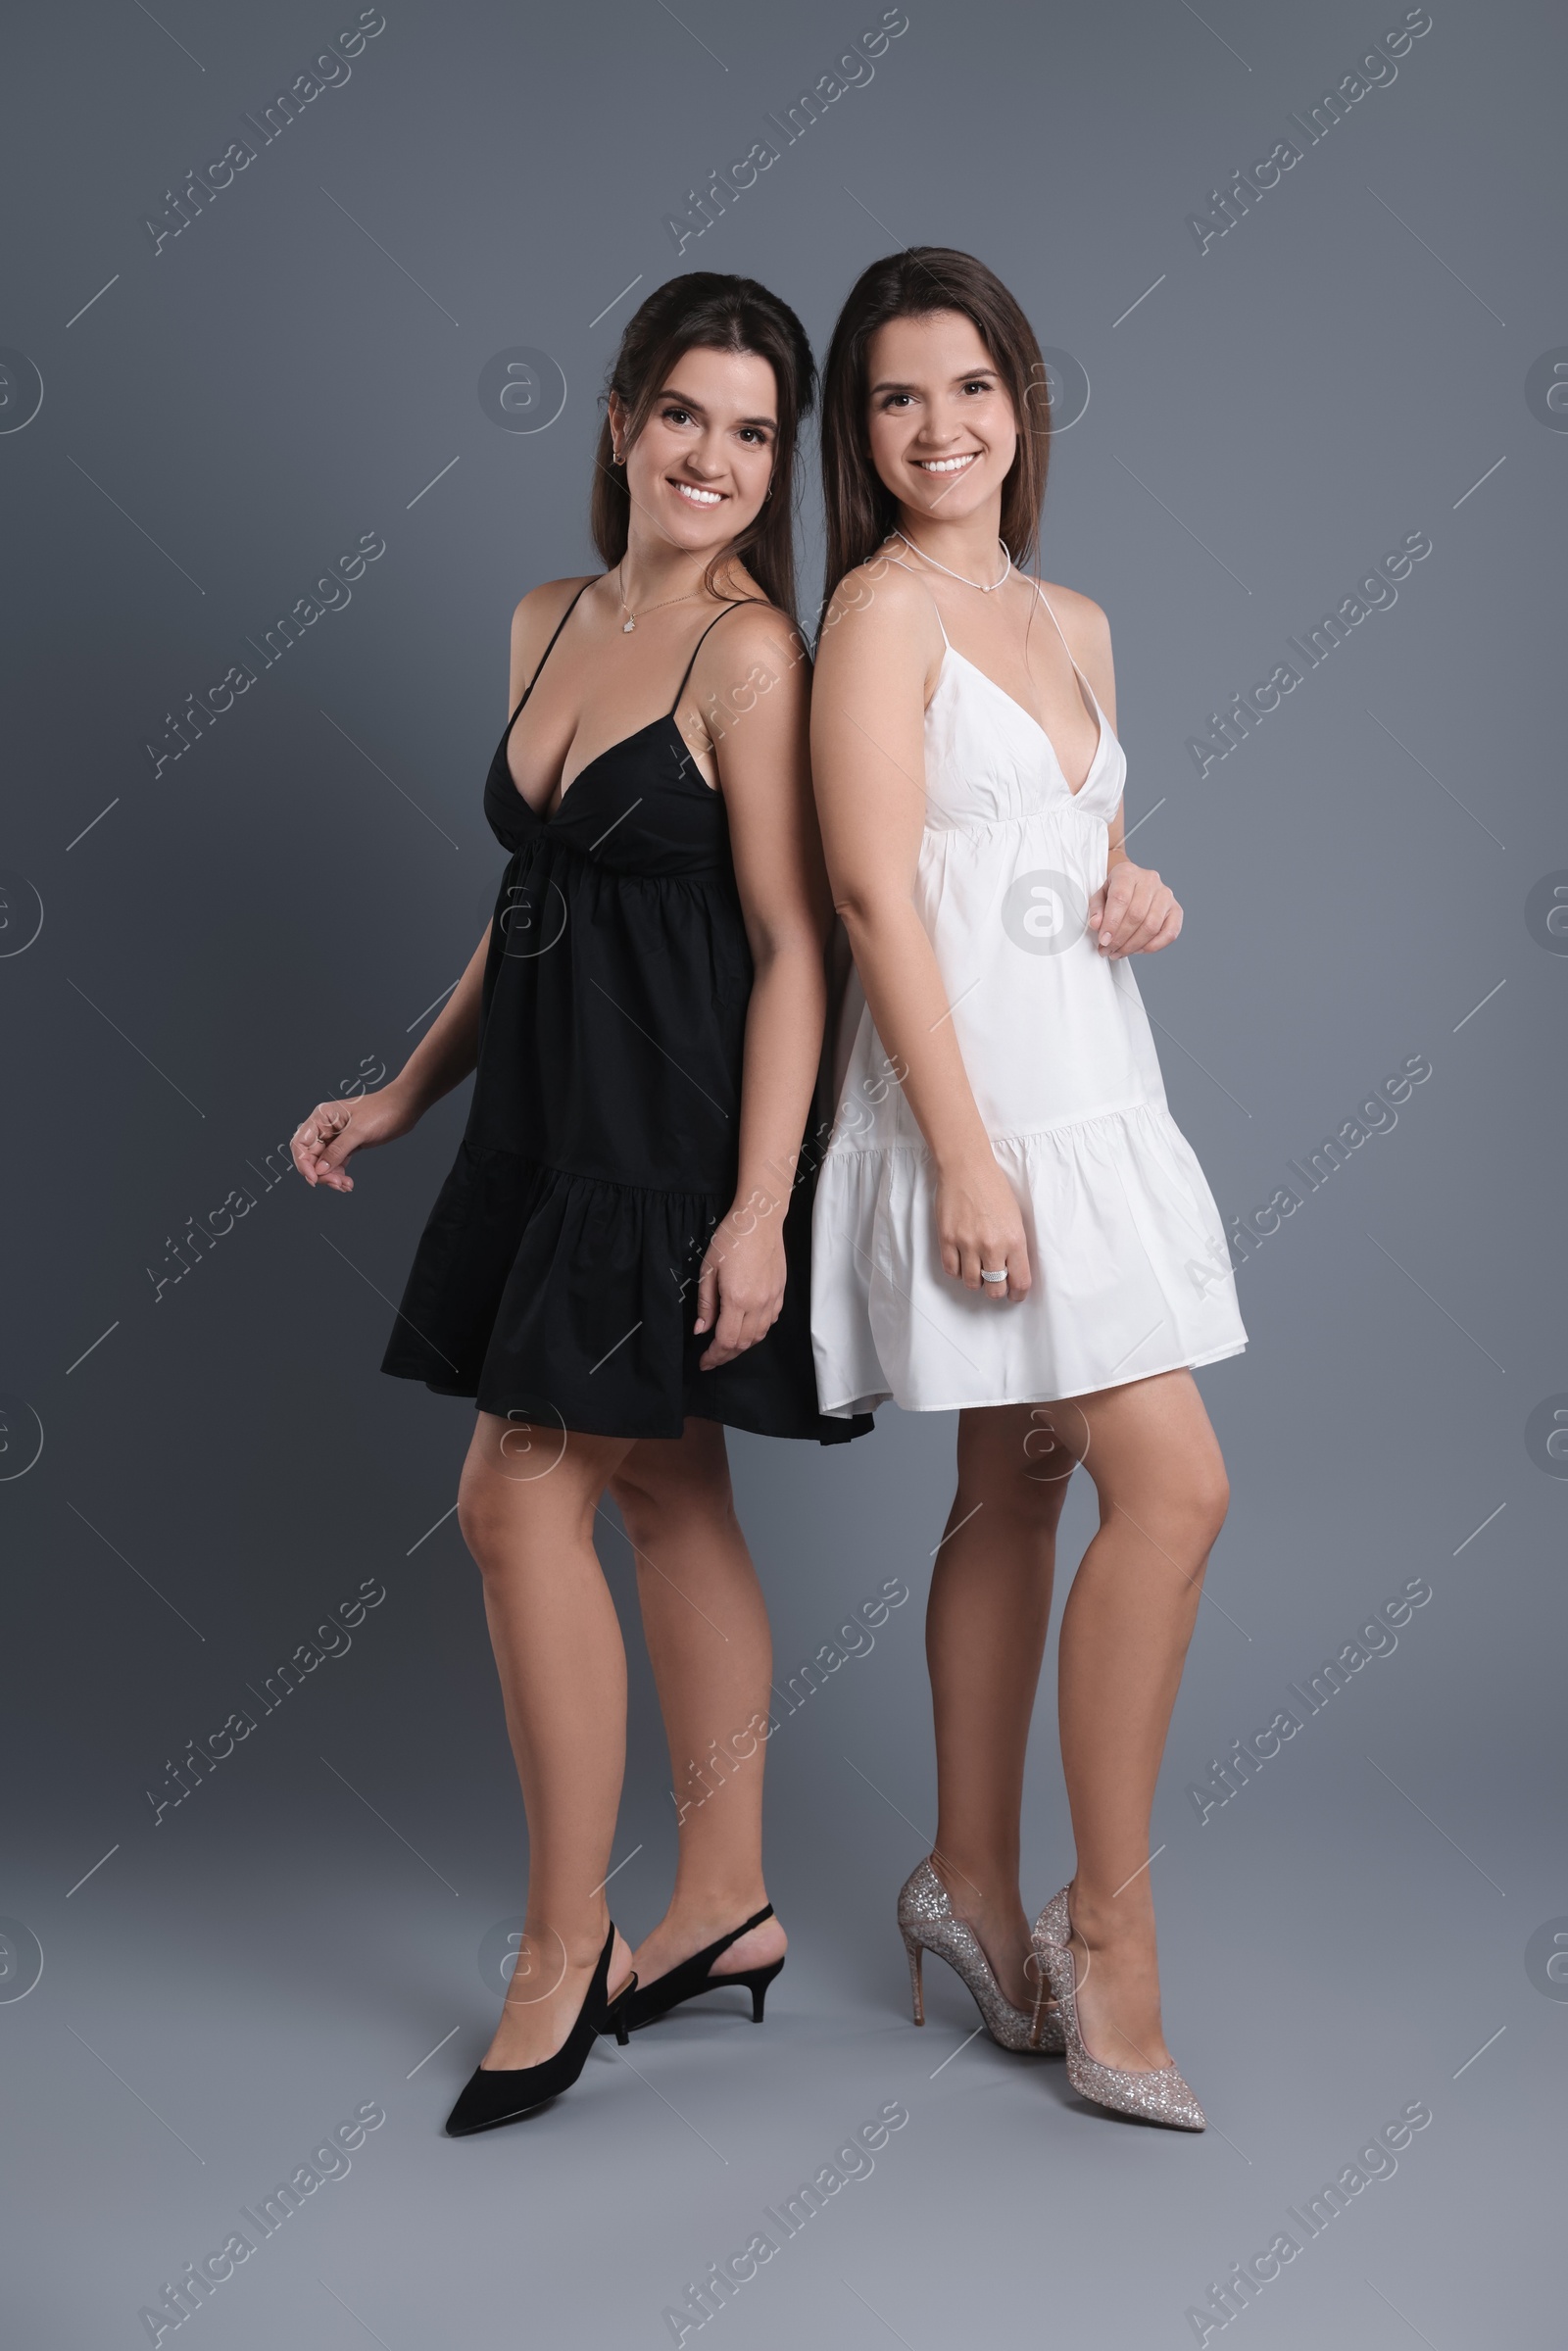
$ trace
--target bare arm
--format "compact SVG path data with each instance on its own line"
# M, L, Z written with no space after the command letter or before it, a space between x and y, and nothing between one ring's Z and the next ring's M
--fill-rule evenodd
M469 961L444 1006L386 1092L402 1093L412 1112L411 1123L471 1073L476 1065L482 986L492 928L488 922Z
M1114 960L1131 954L1152 953L1172 943L1182 928L1182 909L1156 870L1140 866L1127 853L1124 835L1124 808L1120 803L1108 826L1107 879L1091 902L1087 917L1101 953ZM1058 613L1065 612L1074 637L1077 658L1111 727L1116 732L1115 691L1109 623L1102 610L1089 598L1056 588L1052 592Z
M294 1163L309 1184L347 1194L355 1188L344 1164L356 1151L391 1142L412 1129L432 1103L458 1086L476 1066L482 987L490 936L488 925L457 985L430 1028L388 1086L357 1100L320 1102L290 1139ZM524 597L516 608L512 622L508 716L515 707L578 580L550 582Z
M808 668L804 647L778 612L761 609L733 614L716 628L701 659L697 685L701 703L727 714L710 728L728 817L736 879L755 970L746 1025L735 1201L714 1235L700 1277L696 1330L714 1330L703 1368L728 1361L764 1336L782 1306L785 1283L782 1228L819 1059L826 1004L824 955L829 905L811 798L808 729Z
M391 1142L411 1130L430 1105L460 1083L476 1065L480 997L490 936L489 925L447 1004L394 1080L381 1089L358 1099L321 1101L295 1131L290 1147L295 1166L310 1185L346 1194L355 1188L345 1164L355 1151Z
M936 1163L938 1235L945 1271L978 1291L981 1269L1007 1269L1008 1283L986 1287L998 1298L1026 1293L1031 1274L1018 1202L992 1150L961 1057L942 974L913 898L926 808L923 717L943 651L929 598L898 568L875 564L850 576L837 594L819 646L811 722L812 766L833 901L843 916L872 1016Z

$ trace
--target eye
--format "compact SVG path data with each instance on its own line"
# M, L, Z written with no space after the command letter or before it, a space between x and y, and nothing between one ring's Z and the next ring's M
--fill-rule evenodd
M986 394L994 388L992 380L988 377L978 377L967 380L961 388L967 393Z
M891 411L902 404L907 404L912 397L906 392L898 391L885 395L881 404L884 414Z
M765 447L768 443L769 436L763 428L753 426L740 427L741 437L754 447Z
M662 411L663 421L674 423L688 423L692 421L691 413L678 405L671 404Z

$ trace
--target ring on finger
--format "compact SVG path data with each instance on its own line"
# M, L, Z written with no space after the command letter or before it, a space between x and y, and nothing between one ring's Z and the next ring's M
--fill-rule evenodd
M990 1284L1005 1284L1008 1278L1007 1269L994 1270L987 1269L982 1266L979 1270L981 1281Z

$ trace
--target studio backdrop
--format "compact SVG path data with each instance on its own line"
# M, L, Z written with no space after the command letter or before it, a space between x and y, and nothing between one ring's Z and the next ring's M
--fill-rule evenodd
M1559 1228L1568 892L1560 702L1568 386L1559 190L1565 27L1541 0L1061 5L620 0L608 7L90 4L9 25L0 429L9 602L0 960L8 1144L0 1459L8 1818L0 1908L0 2041L7 2078L8 2334L28 2346L457 2344L1065 2345L1551 2345L1561 2317L1546 2266L1568 1998L1559 1724L1568 1410ZM635 305L676 271L748 272L797 308L819 355L852 279L876 256L931 241L976 253L1018 294L1044 346L1054 430L1040 569L1100 602L1112 626L1131 849L1183 902L1180 945L1137 966L1172 1102L1222 1207L1250 1348L1199 1375L1234 1486L1166 1754L1152 1837L1167 2024L1211 2119L1201 2139L1121 2129L986 2039L953 1978L912 2031L893 1899L931 1836L935 1791L920 1615L953 1481L953 1420L887 1409L853 1447L732 1440L736 1492L773 1614L777 1707L768 1762L768 1883L793 1943L763 2033L714 2013L600 2052L549 2125L454 2145L439 2123L492 2026L526 1886L526 1842L474 1571L453 1512L473 1408L376 1371L413 1245L463 1129L464 1087L336 1198L291 1171L288 1138L313 1105L394 1074L472 954L505 862L480 809L484 770L506 713L509 616L533 584L592 567L586 502L606 367ZM633 1941L663 1909L676 1821L625 1543L612 1511L599 1534L632 1656L632 1741L611 1895ZM1049 1668L1035 1720L1024 1875L1038 1904L1072 1867ZM814 618L823 560L812 444L803 467L804 619ZM1092 1488L1077 1480L1062 1530L1065 1568L1093 1531Z

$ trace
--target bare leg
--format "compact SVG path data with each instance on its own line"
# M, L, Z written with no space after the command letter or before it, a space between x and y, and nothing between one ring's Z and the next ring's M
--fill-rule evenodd
M1071 1897L1082 2029L1091 2053L1108 2065L1147 2071L1169 2062L1160 2025L1154 1926L1148 1861L1152 1799L1209 1549L1223 1522L1228 1494L1219 1450L1190 1373L1180 1371L1049 1405L966 1411L960 1418L959 1487L933 1580L926 1638L935 1708L939 1778L938 1868L956 1907L973 1923L1007 1996L1024 2009L1033 2001L1034 1964L1019 1953L1018 1827L1025 1746L1047 1625L1054 1531L1072 1463L1082 1461L1097 1485L1102 1522L1080 1565L1063 1614L1059 1659L1059 1732L1079 1862Z
M1077 1572L1065 1608L1059 1643L1059 1725L1078 1864L1070 1897L1081 2029L1090 2053L1104 2064L1137 2072L1170 2063L1161 2028L1148 1831L1155 1783L1211 1544L1224 1521L1229 1492L1219 1449L1191 1374L1183 1369L1046 1408L1067 1445L1089 1441L1084 1462L1100 1494L1101 1523Z
M926 1622L926 1651L932 1689L938 1764L939 1813L933 1864L956 1912L973 1926L1006 1997L1021 2010L1033 2007L1037 1986L1019 1880L1019 1824L1027 1742L1051 1611L1055 1533L1074 1460L1029 1407L964 1411L959 1422L956 1492L933 1574Z
M626 1456L610 1485L636 1551L640 1606L668 1740L679 1826L679 1852L674 1891L668 1909L634 1954L640 1984L647 1984L766 1905L761 1857L761 1798L771 1681L771 1641L762 1594L734 1511L723 1432L717 1424L693 1419L678 1441L640 1441ZM783 1956L787 1936L776 1918L752 1931L715 1961L715 1975L762 1965Z
M563 2045L575 2020L608 1933L607 1877L624 1768L626 1665L616 1614L592 1543L593 1507L628 1447L627 1441L571 1435L555 1460L556 1440L523 1435L505 1420L480 1412L460 1484L459 1516L462 1533L482 1573L486 1610L528 1823L529 1862L525 1937L500 2023L482 2065L514 2069L540 2063ZM618 1936L608 1979L612 1993L626 1978L631 1954Z

